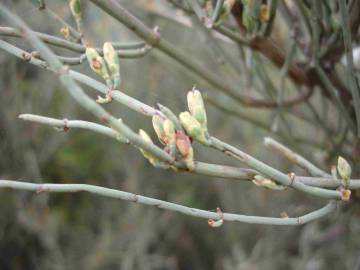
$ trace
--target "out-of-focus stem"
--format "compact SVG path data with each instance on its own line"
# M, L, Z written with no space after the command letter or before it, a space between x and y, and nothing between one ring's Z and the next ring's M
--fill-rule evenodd
M340 8L341 18L341 22L346 58L347 73L349 88L350 88L353 99L356 118L357 126L357 135L360 139L360 90L357 83L353 60L352 43L349 20L349 15L347 11L346 2L342 0L337 0Z

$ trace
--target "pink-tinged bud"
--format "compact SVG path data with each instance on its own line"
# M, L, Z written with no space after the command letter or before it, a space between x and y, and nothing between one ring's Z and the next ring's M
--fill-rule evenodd
M216 208L216 211L219 215L220 213L221 218L217 220L209 219L208 221L208 225L214 228L222 226L224 222L222 210L220 208Z
M90 66L93 71L104 79L109 87L113 87L113 84L109 75L106 64L104 60L98 53L95 48L91 47L86 47L86 49L85 53Z
M351 196L351 190L345 189L343 190L341 190L341 200L344 201L349 201Z
M195 167L193 157L194 155L193 150L190 139L186 134L181 131L177 131L175 136L176 140L176 144L177 148L182 156L189 170L193 170Z

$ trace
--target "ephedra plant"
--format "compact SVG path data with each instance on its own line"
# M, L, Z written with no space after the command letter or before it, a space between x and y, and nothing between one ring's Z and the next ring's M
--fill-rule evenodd
M334 211L338 205L350 200L355 190L360 188L360 179L352 179L352 169L356 175L360 140L360 102L356 66L358 60L352 58L353 43L358 37L360 1L312 1L296 1L292 4L285 1L237 1L233 0L201 1L171 0L168 4L192 18L213 43L213 50L221 55L225 52L217 44L225 39L235 46L240 46L244 63L251 52L260 54L280 69L280 86L276 87L259 68L256 80L247 82L255 89L265 85L268 98L259 98L259 93L245 93L236 85L231 83L167 40L158 28L150 28L124 8L118 1L90 0L93 4L130 29L144 41L129 43L103 42L103 48L94 48L83 31L82 1L70 0L69 7L77 26L72 27L49 8L44 1L39 1L39 12L47 12L62 25L62 38L50 34L35 32L5 5L0 3L0 16L9 25L0 27L0 37L18 37L29 43L35 51L27 51L0 38L0 49L30 64L57 75L62 85L80 106L97 117L101 124L79 120L57 119L31 114L23 114L18 117L23 120L51 126L65 130L80 128L110 137L117 143L129 144L137 148L148 161L159 170L172 170L179 173L184 171L208 177L217 177L250 181L260 188L272 189L281 192L290 189L324 199L324 207L297 217L285 215L281 217L249 216L223 211L220 206L214 211L207 211L105 187L83 184L67 184L35 183L0 179L0 187L45 192L73 192L84 191L103 196L144 204L201 218L207 219L210 226L219 228L224 222L233 221L257 224L286 225L300 225L322 217ZM286 122L285 113L305 119L324 133L332 154L341 152L344 157L336 155L337 164L324 170L317 167L313 163L276 140L269 137L264 138L264 145L280 156L284 156L307 172L307 176L297 175L293 172L283 172L246 153L238 146L214 136L208 127L209 119L206 109L210 104L230 114L238 115L242 121L248 121L271 133L276 129L221 103L210 96L205 100L201 87L190 89L183 98L187 100L187 106L178 116L166 104L153 107L122 92L121 58L144 57L150 49L159 50L179 63L224 95L229 97L240 106L276 111L276 122ZM118 119L106 110L104 105L111 102L118 103L148 117L158 138L152 138L145 129L132 130L127 124L131 119ZM335 136L338 132L331 122L324 121L310 102L315 91L319 91L325 101L330 103L339 116L343 136ZM247 168L208 163L198 160L193 144L214 149L221 155L227 155ZM276 17L289 24L289 45L275 38L279 31ZM78 53L77 57L58 56L51 50L50 46L56 46ZM89 77L70 68L85 62L92 69L94 76ZM299 90L298 96L289 98L285 97L286 78ZM234 74L242 74L224 57L221 68ZM80 86L85 85L100 92L96 100L89 97ZM312 112L312 117L307 116L295 108L302 103ZM346 60L338 74L334 65L340 63L342 57ZM295 142L297 138L282 134L287 142ZM347 75L345 80L340 79L341 71ZM251 76L251 70L247 69L244 76Z

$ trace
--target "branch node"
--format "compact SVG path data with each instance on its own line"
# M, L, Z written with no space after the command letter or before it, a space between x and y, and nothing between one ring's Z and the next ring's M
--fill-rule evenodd
M289 186L292 186L295 180L296 175L294 175L296 174L292 172L288 174L290 181Z
M216 220L216 221L212 219L210 219L208 220L208 224L209 226L214 228L222 226L224 222L223 215L223 214L222 210L218 207L216 209L216 213L217 213L220 215L220 219Z

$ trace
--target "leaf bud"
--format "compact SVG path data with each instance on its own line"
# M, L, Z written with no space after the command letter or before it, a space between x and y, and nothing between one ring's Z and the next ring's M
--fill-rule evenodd
M182 125L190 136L192 138L204 144L208 144L205 131L202 127L200 123L188 112L184 112L180 113L179 118Z
M115 88L119 87L120 83L120 67L119 58L117 53L110 42L105 42L103 46L103 48L104 58L114 80L114 86Z

